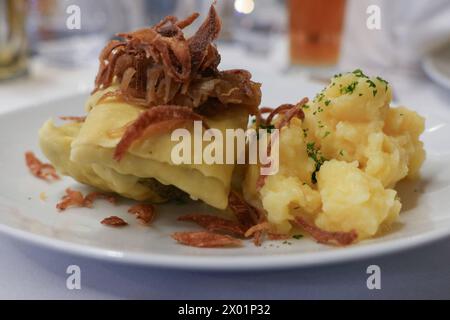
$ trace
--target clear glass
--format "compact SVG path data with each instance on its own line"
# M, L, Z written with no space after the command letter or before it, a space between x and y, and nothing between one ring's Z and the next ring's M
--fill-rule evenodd
M285 5L284 1L276 0L235 0L227 2L233 6L234 2L234 21L232 24L232 39L246 48L249 52L265 55L269 55L274 48L274 43L285 30L286 21L285 14Z
M343 28L346 0L289 0L290 61L292 65L302 66L310 68L322 68L333 67L338 63L341 45L341 36Z
M26 0L0 0L0 80L3 80L13 78L25 74L27 70L28 62L26 27L27 5Z
M130 3L138 5L138 1L106 0L35 0L31 1L29 29L34 50L46 63L59 66L72 66L95 65L100 51L108 40L117 32L128 31L132 26L128 23L133 17L128 11ZM79 22L79 28L74 22L77 18Z

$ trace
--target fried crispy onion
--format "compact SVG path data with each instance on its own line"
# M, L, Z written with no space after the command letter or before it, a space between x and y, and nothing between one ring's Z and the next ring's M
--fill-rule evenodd
M50 164L43 163L35 156L33 152L26 152L25 155L26 164L32 174L36 177L43 180L50 181L59 180L60 178L56 173L56 171L54 167Z
M250 236L253 236L254 242L256 246L260 246L262 242L266 229L259 229L260 227L255 227L257 225L262 224L266 221L266 215L259 209L253 206L248 203L235 191L231 191L229 195L229 201L228 205L230 209L231 209L242 226L246 230L246 234L251 229ZM254 226L255 229L251 230Z
M164 105L151 108L141 113L137 119L133 123L129 125L121 139L117 145L114 154L114 159L120 161L131 146L135 141L142 137L145 132L154 129L154 126L158 126L158 133L164 133L171 130L174 127L166 123L176 121L176 126L180 126L181 122L203 121L202 123L205 128L209 128L201 115L195 113L191 108L171 105ZM165 122L164 126L158 125L162 122Z
M108 226L115 227L123 227L128 225L128 223L121 218L116 216L112 216L106 218L101 221L101 224Z
M188 215L180 216L177 221L184 221L193 222L197 224L210 232L227 233L243 237L245 233L244 228L240 224L230 220L215 216L211 215L199 214L190 214Z
M87 194L84 199L84 206L90 208L92 207L95 200L99 199L103 199L114 205L117 204L117 197L111 194L108 194L100 192L92 192L88 194Z
M357 233L353 230L349 232L329 232L319 228L314 224L309 222L305 219L301 217L297 217L294 221L295 225L296 224L309 234L318 242L323 244L343 246L349 245L353 243L358 237Z
M182 29L190 25L199 16L196 12L181 22L171 15L167 17L153 27L141 29L131 33L119 34L122 40L114 40L107 44L100 55L100 65L96 79L94 92L108 87L114 84L119 84L118 89L105 95L101 100L109 98L119 101L123 101L148 108L154 106L165 104L183 105L192 108L200 106L211 97L219 99L223 104L241 104L256 113L261 98L260 85L251 81L251 75L245 70L236 70L219 72L217 68L220 62L220 56L213 42L218 37L221 27L221 23L213 5L211 7L206 20L191 38L186 39Z
M78 191L73 190L69 188L65 189L65 194L62 198L57 204L56 207L59 211L63 211L69 208L70 207L84 207L86 206L84 197L82 193Z
M64 121L69 121L81 123L85 122L86 118L85 116L61 116L60 119Z
M275 128L280 130L284 127L288 125L293 118L297 117L303 120L305 116L302 109L304 105L308 103L308 98L303 98L300 102L295 105L284 104L280 106L271 112L266 121L267 125L271 124L275 116L279 114L283 114L281 120L275 123ZM263 175L261 174L257 180L256 187L258 191L264 186L268 175ZM269 140L267 147L267 155L270 156L272 147L271 144L271 140ZM266 167L270 167L272 163L268 162L270 163L263 165Z
M231 247L240 246L242 242L238 239L230 236L209 232L202 231L200 232L177 232L172 234L172 238L178 242L184 245L195 247L203 248L226 247Z
M137 219L143 223L143 224L148 225L154 220L155 214L155 207L150 204L137 204L128 209L128 212L135 215Z
M104 199L113 204L117 204L117 199L114 195L98 192L90 192L85 198L80 191L76 191L69 188L65 189L65 194L62 198L57 204L56 207L59 211L63 211L71 207L79 207L92 208L95 200L100 199Z

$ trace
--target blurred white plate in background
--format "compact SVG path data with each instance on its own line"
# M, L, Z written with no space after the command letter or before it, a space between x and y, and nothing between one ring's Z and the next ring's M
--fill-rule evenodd
M422 65L425 72L432 80L449 90L450 90L450 42L448 45L443 47L440 49L430 53L423 59Z
M37 142L37 131L47 118L65 115L82 115L86 95L78 95L67 98L7 113L0 115L0 168L2 175L0 182L0 231L27 242L31 245L38 245L73 254L123 263L184 269L219 270L248 270L299 267L341 262L412 248L450 235L450 145L444 141L450 134L450 112L446 116L427 120L428 129L423 137L429 155L423 169L423 178L418 182L400 185L398 189L404 205L400 220L388 235L345 248L336 248L317 244L308 238L289 240L289 243L266 241L262 247L256 247L250 242L241 248L225 249L199 249L178 245L169 235L175 231L198 230L194 225L175 221L178 215L195 211L207 212L212 210L201 204L157 206L158 216L152 227L141 226L126 212L130 203L125 200L115 207L101 201L95 203L95 209L72 209L62 213L57 212L55 205L67 186L81 190L87 189L66 177L60 182L49 184L32 177L24 163L24 151L31 150L42 158ZM288 75L280 76L254 73L256 80L264 80L264 105L272 105L299 100L303 96L312 96L322 87ZM101 219L113 215L121 216L131 224L124 229L111 229L100 224ZM39 196L44 191L47 198L44 202Z

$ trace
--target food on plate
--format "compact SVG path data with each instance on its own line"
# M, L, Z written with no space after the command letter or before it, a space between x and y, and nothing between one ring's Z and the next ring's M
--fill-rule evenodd
M241 246L244 239L251 239L259 247L265 238L272 240L298 239L306 233L320 243L343 246L373 237L396 221L401 209L401 202L394 188L400 180L417 177L426 155L420 137L424 129L424 119L415 112L403 107L391 107L391 87L381 77L369 77L360 70L334 76L329 85L312 100L305 98L294 104L284 104L276 108L259 108L261 97L260 84L252 81L250 72L243 70L219 71L220 54L213 42L220 32L221 23L213 5L205 21L191 38L186 38L183 31L199 16L194 14L184 20L169 16L153 27L119 35L120 39L109 42L100 55L100 64L93 91L86 103L86 117L67 116L59 118L67 123L59 126L49 119L39 131L40 147L52 164L43 164L31 153L26 154L27 165L35 176L48 180L59 178L55 171L101 190L84 196L81 192L68 189L56 208L62 211L70 207L92 207L95 199L104 199L115 204L117 199L112 193L139 201L127 211L144 225L151 225L155 218L155 203L188 199L199 200L229 215L224 217L196 212L179 217L179 221L195 224L205 231L173 233L172 238L183 245L204 248ZM263 129L252 137L260 141L269 141L264 148L271 161L263 162L259 151L259 164L193 162L180 164L173 160L173 151L178 143L171 136L175 129L183 129L195 137L209 129L215 129L224 136L227 129L247 129L250 116L254 116L249 128ZM129 224L120 217L112 216L101 221L105 226L122 227ZM265 171L277 157L280 169L272 175ZM250 153L252 136L246 136L243 143L243 154ZM209 146L204 140L199 143L201 151ZM233 160L237 159L237 152L233 152ZM202 122L197 132L197 121Z
M144 224L147 225L151 224L155 217L155 211L154 207L150 204L137 204L128 209L128 213L134 214L139 221Z
M172 238L184 245L202 248L227 247L234 247L239 246L243 243L239 239L226 235L219 234L210 232L201 231L199 232L177 232L172 235Z
M117 204L117 198L113 195L103 193L99 192L91 192L85 196L79 191L73 190L68 187L65 191L65 194L57 204L56 207L59 211L64 211L71 207L79 207L92 208L94 201L98 199L102 199L106 200L112 204Z
M303 114L292 118L286 125L286 119L291 110L300 108L300 106L283 107L274 117L268 118L266 125L280 126L279 143L280 168L277 174L261 178L259 165L250 165L243 185L244 195L247 201L265 211L273 232L287 235L297 228L304 230L319 242L344 245L375 236L382 229L388 228L397 218L401 209L401 202L394 188L401 179L417 177L425 156L423 145L419 138L424 129L424 118L415 112L404 107L391 107L391 89L388 83L380 77L369 77L360 70L348 73L336 75L328 86L310 102L301 106Z
M128 223L121 218L116 216L111 216L106 218L101 221L101 224L112 227L123 227L128 225Z
M61 178L57 174L55 169L53 165L49 164L43 163L36 157L34 153L30 152L25 152L25 158L26 164L32 174L36 177L43 180L50 181L58 180Z
M177 142L171 140L171 132L178 128L186 128L193 133L193 120L202 121L204 129L213 128L222 132L226 129L246 129L249 114L257 114L261 98L260 85L252 81L250 73L244 70L219 71L220 56L213 42L218 36L221 28L220 19L212 6L205 21L191 38L186 38L182 30L191 24L199 15L195 14L182 21L170 16L152 27L118 35L122 39L109 42L100 55L100 66L95 82L95 89L86 103L86 117L63 117L68 123L58 127L51 119L45 123L39 133L41 150L61 174L70 176L81 183L90 185L106 192L114 192L128 198L155 203L187 197L201 200L215 208L226 209L235 164L174 164L170 154Z

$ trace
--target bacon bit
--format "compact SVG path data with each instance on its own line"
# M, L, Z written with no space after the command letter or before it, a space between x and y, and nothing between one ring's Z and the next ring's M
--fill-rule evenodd
M150 204L139 204L132 206L128 211L128 212L137 216L135 217L143 223L147 225L151 224L155 216L155 211L154 207Z
M242 242L240 240L227 235L223 235L210 232L177 232L172 234L172 238L178 242L184 245L195 247L204 248L226 247L233 246L240 246Z
M185 215L178 218L178 221L186 221L193 222L211 232L229 233L240 236L244 236L245 231L240 224L233 221L221 218L216 216L199 214L192 214L188 215Z
M90 192L84 199L84 206L90 208L92 208L93 204L94 201L98 199L104 199L111 203L112 204L117 204L117 197L113 195L99 192Z
M73 189L67 188L65 191L66 193L61 200L61 201L57 203L56 207L59 211L63 211L70 207L85 207L85 201L83 196L81 192L72 190Z
M208 128L203 117L194 112L191 108L171 105L153 107L141 113L135 122L128 126L122 138L116 147L114 154L114 160L120 161L131 146L133 142L139 139L146 130L150 130L149 128L153 125L163 121L174 120L183 120L187 122L194 121L202 121L205 128ZM165 128L161 128L162 131Z
M313 224L300 217L298 217L293 221L307 232L318 242L323 244L344 246L352 244L356 240L358 236L355 230L348 232L329 232L319 228Z
M81 123L85 122L86 118L86 116L61 116L60 119L64 121L71 121Z
M56 173L56 171L54 167L50 164L45 164L40 161L32 152L26 152L25 156L26 162L26 164L30 171L35 177L48 181L52 181L59 180L60 178Z
M116 216L112 216L106 218L101 221L101 224L108 226L115 227L123 227L128 225L128 223L121 218Z

